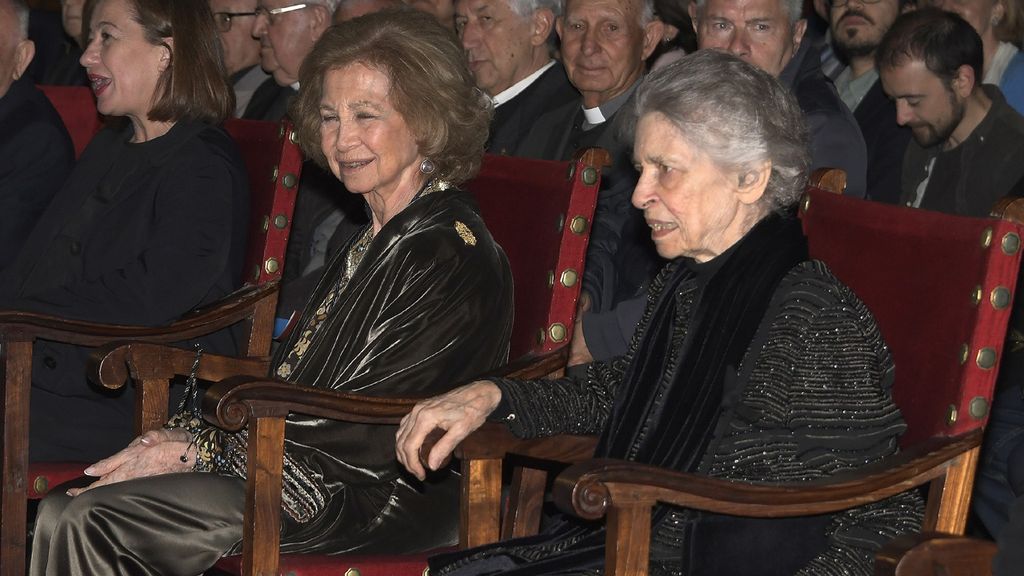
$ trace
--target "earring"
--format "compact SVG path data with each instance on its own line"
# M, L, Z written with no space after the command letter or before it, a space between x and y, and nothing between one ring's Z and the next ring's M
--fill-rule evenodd
M425 158L421 163L419 167L420 172L426 175L429 175L435 172L436 168L435 164L428 158Z

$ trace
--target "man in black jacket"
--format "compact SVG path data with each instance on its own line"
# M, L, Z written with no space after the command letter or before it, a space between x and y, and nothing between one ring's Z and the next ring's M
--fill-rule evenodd
M509 154L514 152L537 118L542 114L579 98L579 94L569 82L564 67L550 56L548 40L554 29L555 18L561 14L561 2L549 0L533 2L525 0L458 0L455 5L455 27L467 55L468 62L478 87L492 97L495 108L487 149L490 153Z
M835 83L841 99L852 110L864 137L868 155L867 174L867 195L869 199L895 204L899 201L901 168L904 153L911 136L910 128L897 124L895 104L884 94L875 63L875 53L883 36L900 13L914 8L913 0L877 0L871 3L860 0L833 0L831 4L830 21L833 44L849 63L836 77Z
M34 43L27 39L28 9L22 0L0 0L0 135L0 216L0 271L13 261L39 216L64 182L74 162L74 152L70 138L59 116L45 96L23 74L34 56Z

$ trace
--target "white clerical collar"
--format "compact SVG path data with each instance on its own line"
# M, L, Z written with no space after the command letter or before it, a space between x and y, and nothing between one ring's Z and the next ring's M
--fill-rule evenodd
M604 123L606 119L602 112L600 107L593 108L583 108L584 116L587 124L592 125L596 125Z
M496 95L492 99L495 109L505 103L510 101L531 85L535 81L546 71L556 63L553 59L533 73Z

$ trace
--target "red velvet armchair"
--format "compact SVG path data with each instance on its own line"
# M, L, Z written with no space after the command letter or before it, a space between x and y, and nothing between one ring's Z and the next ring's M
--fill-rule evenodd
M476 198L489 229L509 257L515 284L515 311L509 357L515 359L504 372L529 378L560 373L566 362L575 316L583 265L602 167L608 163L605 151L589 149L573 162L551 162L503 157L486 157L480 175L466 185ZM397 423L417 400L369 397L305 388L266 378L267 362L241 361L206 354L196 376L216 383L203 400L207 419L229 430L249 426L248 482L242 557L225 558L216 566L221 572L251 574L322 574L343 572L354 567L364 576L422 574L426 555L374 557L279 556L278 547L284 420L292 412L356 422ZM499 502L501 475L499 462L464 462L463 474L475 480L464 484L460 545L471 545L496 540ZM167 379L191 370L192 353L143 343L112 348L98 365L101 382L114 384L125 380L129 370L134 379ZM487 485L488 498L476 497L481 485Z
M70 136L74 147L76 158L80 156L83 150L102 126L102 118L96 109L94 97L90 88L83 86L63 86L39 85L38 88L46 95L58 112Z
M137 341L171 343L211 333L240 322L245 324L248 336L245 353L249 357L264 358L269 354L277 296L277 281L280 277L302 161L301 154L288 126L269 122L230 120L224 126L238 143L246 164L251 189L249 234L243 282L247 285L219 303L190 314L169 326L154 328L97 324L35 314L8 312L0 313L0 361L3 367L4 415L2 425L3 450L0 459L4 477L0 523L0 576L24 575L26 497L42 498L51 487L80 475L86 464L64 463L28 464L28 422L33 340L44 339L91 347L103 346L112 342ZM140 432L161 426L167 419L168 390L166 383L140 378L137 389L135 428Z

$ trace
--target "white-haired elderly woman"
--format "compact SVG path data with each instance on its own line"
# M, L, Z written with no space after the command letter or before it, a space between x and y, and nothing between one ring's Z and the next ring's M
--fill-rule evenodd
M808 159L802 114L790 93L769 75L727 54L702 50L649 75L637 91L632 113L635 126L634 158L641 174L631 202L643 211L659 254L670 261L652 284L643 318L626 357L591 365L585 379L548 381L481 380L416 406L398 432L398 457L413 474L425 474L416 456L426 434L437 426L448 431L429 454L428 466L436 468L458 442L487 419L504 420L515 435L529 437L559 433L601 434L596 456L630 460L723 478L767 482L807 480L831 475L895 453L904 423L890 396L893 363L869 310L820 262L808 259L806 242L791 209L805 187ZM869 574L874 550L882 542L919 526L921 507L916 495L906 494L884 502L835 515L781 520L752 520L691 512L666 506L657 510L652 545L652 571L670 574ZM599 571L604 559L602 526L563 518L548 525L541 535L432 559L431 574L561 574Z

